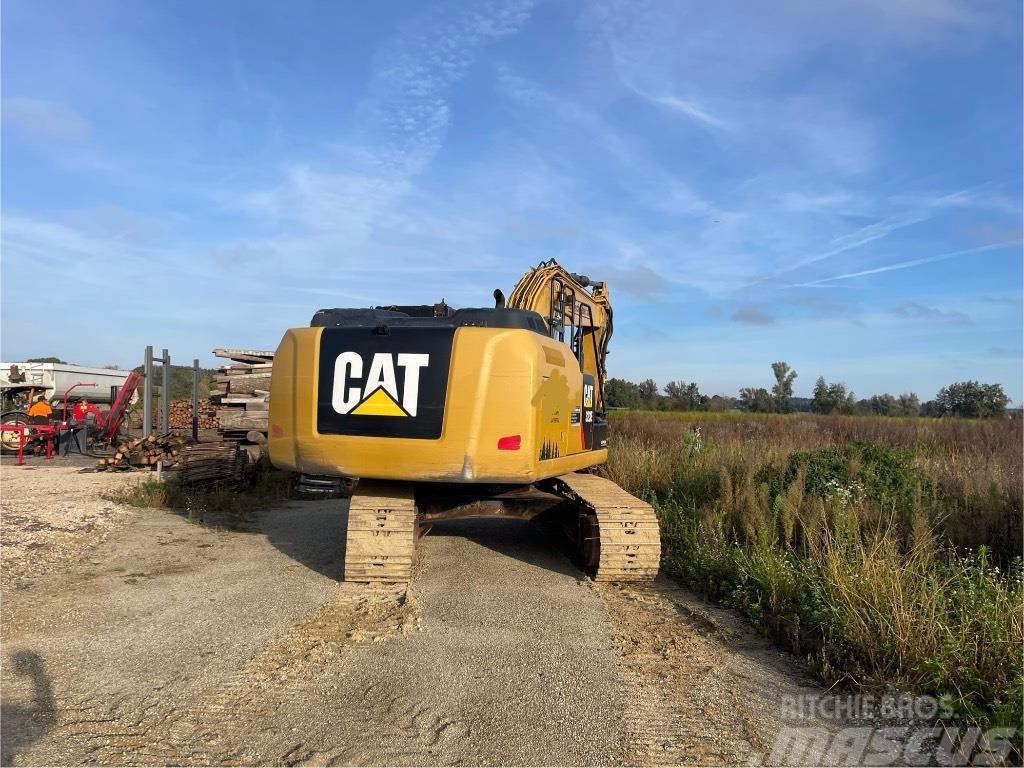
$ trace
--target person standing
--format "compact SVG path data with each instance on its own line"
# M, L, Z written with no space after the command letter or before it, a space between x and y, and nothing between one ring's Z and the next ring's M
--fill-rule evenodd
M72 418L76 421L83 421L91 412L98 421L100 414L99 409L84 398L76 403L72 410Z
M44 396L40 395L28 410L27 413L30 420L35 423L46 423L52 415L53 411L52 407L46 401Z

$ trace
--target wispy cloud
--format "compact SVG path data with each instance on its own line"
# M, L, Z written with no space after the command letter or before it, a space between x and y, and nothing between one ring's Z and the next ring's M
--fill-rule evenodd
M394 163L393 170L403 174L417 173L436 155L451 120L448 98L451 87L466 75L479 48L486 44L519 31L528 19L535 0L491 0L470 8L454 9L450 4L425 10L403 25L396 36L375 58L368 99L362 108L364 128L372 132L374 141L384 140L377 157L384 167Z
M916 204L911 210L892 215L835 238L830 242L831 248L799 259L776 270L772 276L777 277L790 272L822 261L880 240L895 232L927 221L937 215L938 210L953 204L962 204L972 199L975 192L987 185L981 185L967 189L960 190L944 195L915 200Z
M19 97L3 98L2 105L2 119L32 138L41 138L71 141L82 141L88 137L90 130L88 121L71 108L54 102L35 98Z
M754 325L770 325L775 323L775 317L767 311L756 307L747 306L736 309L731 316L734 321L745 324Z
M667 293L671 287L669 281L664 276L648 266L640 264L629 267L603 266L599 275L595 275L594 279L606 281L617 291L622 291L642 299L654 299Z
M669 94L664 94L651 99L656 103L688 117L709 127L724 130L731 130L732 126L729 122L712 114L704 107L693 100L679 98Z
M533 0L492 0L469 9L446 5L426 9L405 23L375 57L367 97L358 109L351 140L337 142L314 161L286 166L283 179L276 187L254 191L237 198L239 204L253 213L299 223L314 231L346 233L355 243L368 237L376 221L394 207L397 200L412 190L412 180L427 168L441 147L451 121L449 102L451 88L466 76L480 48L490 42L518 32L526 22L534 4Z
M790 287L810 287L823 286L844 280L910 268L944 260L1020 246L1022 240L1015 240L954 251L927 257L900 262L870 269L836 275L818 280L796 284Z
M946 310L927 306L914 302L907 302L891 310L892 314L897 317L910 320L920 320L957 323L962 324L973 324L973 320L966 313L954 310Z

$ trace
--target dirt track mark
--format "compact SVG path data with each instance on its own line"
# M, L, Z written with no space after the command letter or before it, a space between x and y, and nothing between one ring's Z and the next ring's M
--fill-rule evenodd
M709 607L666 582L625 588L592 585L531 525L515 520L471 520L442 523L421 544L421 558L409 597L399 591L337 583L343 561L345 509L335 502L306 502L259 514L260 533L208 530L157 510L139 510L91 553L13 593L2 613L5 651L31 653L38 663L19 671L10 663L3 667L4 709L20 716L4 738L16 764L130 764L589 765L741 762L755 758L782 723L779 696L804 689L793 661L770 649L734 614Z
M280 742L282 723L289 721L289 711L299 698L314 697L338 674L338 666L351 646L383 642L390 637L415 629L415 613L404 589L367 588L357 593L345 594L295 622L287 632L255 656L243 669L226 681L199 693L186 708L153 703L143 709L136 718L92 717L95 727L88 735L90 753L98 763L112 765L179 763L190 764L233 764L322 762L322 753L307 751L299 741L280 754L268 753L264 737Z
M619 670L626 685L625 736L630 762L639 765L736 765L757 762L770 752L773 738L784 725L808 725L807 721L785 722L780 697L818 690L810 680L804 679L794 663L743 627L736 616L705 606L694 596L662 578L650 585L594 585L608 607L615 644L620 653Z
M339 674L339 667L351 646L378 643L416 628L415 613L405 591L384 588L345 594L304 616L285 633L253 657L245 667L230 678L199 693L184 707L160 699L159 692L132 707L127 700L101 703L88 698L63 704L55 736L81 742L82 752L101 765L178 764L234 764L322 762L321 755L304 755L300 741L279 754L266 753L265 736L281 744L281 723L289 720L287 711L299 700L303 706Z

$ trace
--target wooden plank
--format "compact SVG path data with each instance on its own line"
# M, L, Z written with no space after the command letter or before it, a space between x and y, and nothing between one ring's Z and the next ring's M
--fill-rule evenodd
M229 408L225 409L218 409L217 416L220 430L230 430L245 431L254 430L267 431L268 425L268 413L249 414L244 409Z
M213 350L214 356L233 360L240 362L264 363L273 360L276 352L270 351L251 350L231 348L217 348Z
M251 374L271 375L273 368L273 363L260 365L238 364L228 367L223 365L217 369L217 376L235 377Z
M269 372L255 372L257 373L237 374L217 374L214 378L217 383L234 383L240 381L259 379L267 380L268 385L271 377Z

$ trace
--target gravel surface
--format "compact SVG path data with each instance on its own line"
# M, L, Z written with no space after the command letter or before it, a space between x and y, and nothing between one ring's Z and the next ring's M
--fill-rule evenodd
M35 459L21 467L5 464L0 467L0 550L2 554L3 582L5 587L15 587L33 575L44 572L55 564L68 562L102 539L115 523L127 512L127 508L101 497L105 494L125 486L126 475L102 473L81 473L82 467L63 459L53 459L61 464L49 466L42 464L43 459Z
M785 722L780 697L817 691L791 659L768 647L729 612L711 609L666 581L637 587L595 586L587 580L529 524L512 520L469 520L440 523L423 541L411 590L339 584L345 511L342 501L299 502L258 515L258 529L250 532L205 529L164 510L120 510L107 538L66 552L62 565L27 579L3 601L3 764L236 764L499 765L722 764L756 761ZM74 503L87 509L98 490L80 486ZM5 498L23 490L5 477Z

